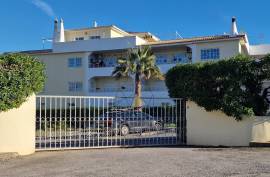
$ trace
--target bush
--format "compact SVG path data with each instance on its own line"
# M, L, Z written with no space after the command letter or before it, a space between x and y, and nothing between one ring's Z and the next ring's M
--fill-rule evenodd
M255 60L247 56L239 55L230 59L222 60L215 62L208 62L182 65L178 65L168 71L166 75L166 84L169 90L169 95L172 97L181 97L196 102L199 106L203 107L208 111L212 111L219 110L223 112L227 115L233 117L237 120L241 120L245 116L250 116L255 115L260 116L265 114L268 108L268 105L265 94L261 94L263 81L269 80L270 68L270 55L267 56L260 60Z
M6 111L13 108L17 108L25 101L27 97L42 90L44 85L45 79L45 75L44 71L45 67L41 62L30 56L19 54L10 54L6 55L1 55L0 58L0 111Z

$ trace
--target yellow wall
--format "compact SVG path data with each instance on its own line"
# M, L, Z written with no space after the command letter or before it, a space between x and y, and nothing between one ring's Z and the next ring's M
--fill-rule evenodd
M203 108L199 107L193 102L188 102L187 107L188 105L187 112L187 143L190 145L196 145L217 146L221 145L226 146L248 146L251 139L251 128L252 120L247 120L238 122L231 118L220 112L206 112Z
M120 37L125 37L123 35L118 32L117 32L113 30L111 30L110 33L111 33L110 36L111 38Z
M124 37L124 35L116 31L109 27L105 28L94 28L82 30L77 30L65 31L65 40L68 41L74 41L76 37L84 37L84 40L88 40L90 36L100 36L102 38L109 38Z
M226 146L248 146L251 141L261 142L270 141L270 134L269 136L270 128L270 118L264 119L260 117L246 118L242 121L237 121L233 118L227 116L223 113L215 111L216 112L207 112L202 108L198 106L193 102L187 102L187 144L192 145L196 145L217 146L221 145Z
M111 30L110 28L106 28L102 29L98 28L98 29L79 30L75 31L76 30L72 31L65 31L65 40L68 41L74 41L76 37L84 37L85 40L88 40L90 36L101 36L101 38L110 38L111 36Z
M220 59L229 58L236 55L241 53L241 49L239 43L241 42L238 40L232 40L228 41L212 42L204 43L200 43L196 44L195 51L196 54L193 59L195 61L201 61L201 50L204 49L219 48L220 50ZM194 52L193 50L192 52Z
M27 101L28 102L23 103L20 108L10 110L6 112L0 112L0 153L11 152L15 152L21 155L27 155L35 152L35 120L36 112L35 95L30 96Z
M252 142L270 142L270 117L268 116L266 117L256 117L256 118L253 124L252 131Z
M46 75L47 77L44 90L41 94L52 95L85 95L84 90L87 85L85 84L84 83L87 70L84 68L88 66L88 57L87 53L67 53L63 54L57 54L39 55L35 56L46 65ZM75 82L75 81L79 82L83 82L83 90L80 92L70 92L68 89L68 82ZM72 58L73 57L81 57L82 59L82 66L78 68L69 68L68 65L68 58Z

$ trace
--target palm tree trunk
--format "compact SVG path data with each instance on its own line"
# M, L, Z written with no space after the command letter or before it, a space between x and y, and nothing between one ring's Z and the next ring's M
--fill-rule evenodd
M134 97L133 106L135 108L141 108L142 106L141 94L142 90L142 85L140 75L141 74L137 73L135 75L135 93Z
M141 80L139 74L136 74L135 77L135 96L141 97L141 86L142 88Z

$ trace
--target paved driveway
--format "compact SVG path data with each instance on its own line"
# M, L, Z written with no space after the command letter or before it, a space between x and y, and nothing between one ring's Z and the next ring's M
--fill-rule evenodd
M101 149L49 152L40 152L30 156L22 157L6 160L0 160L0 176L7 177L15 176L24 177L38 176L51 177L67 177L71 176L80 177L88 176L107 177L115 176L118 177L126 176L131 177L172 177L176 176L191 177L223 177L227 176L234 177L251 177L255 176L270 177L270 148L264 148L252 149L246 148L241 148L229 149L231 148L220 149L206 148L208 149L194 148L173 148L139 148L117 149Z

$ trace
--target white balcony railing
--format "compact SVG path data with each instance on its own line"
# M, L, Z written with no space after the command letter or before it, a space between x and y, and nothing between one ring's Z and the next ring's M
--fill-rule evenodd
M117 59L113 58L103 58L105 59L94 60L89 59L89 68L96 68L111 67L115 67L117 64Z
M132 48L142 44L146 42L140 38L136 36L126 36L128 37L108 38L97 39L85 40L74 41L60 42L54 43L53 47L53 51L57 53L68 52L88 51L90 52L95 51L115 50Z
M157 65L169 64L173 64L186 63L190 62L190 57L189 57L184 54L183 55L175 57L157 57L156 60ZM104 59L100 59L94 62L90 59L89 62L89 68L96 68L111 67L115 67L117 64L117 59L115 58L102 58Z

